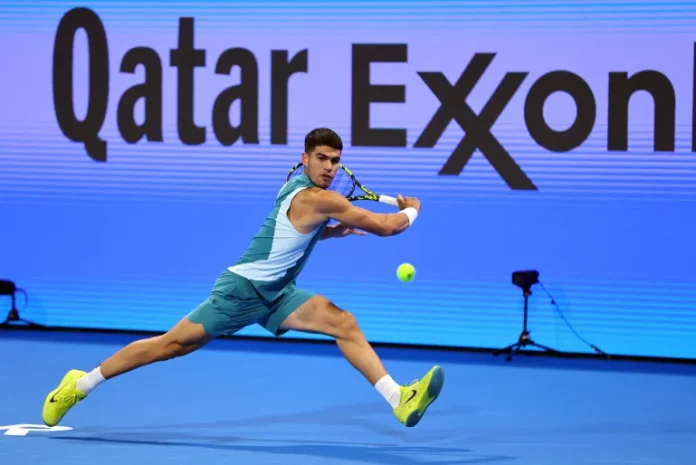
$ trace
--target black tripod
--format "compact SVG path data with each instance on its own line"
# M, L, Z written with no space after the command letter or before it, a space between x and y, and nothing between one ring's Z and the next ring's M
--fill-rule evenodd
M527 271L525 272L517 272L513 273L513 283L522 288L524 297L523 329L519 337L518 341L508 346L493 352L494 357L503 353L507 353L506 361L511 361L513 353L517 353L521 349L528 346L536 347L550 353L561 356L561 352L546 346L537 343L531 339L527 324L528 320L528 299L531 294L531 286L538 282L539 273L535 271Z
M0 295L7 295L11 296L11 308L6 319L3 323L0 323L0 327L6 327L15 326L13 323L19 322L24 323L23 327L31 327L35 328L42 327L42 325L32 322L21 317L17 308L16 307L16 291L25 292L22 290L17 288L12 281L4 280L0 280Z

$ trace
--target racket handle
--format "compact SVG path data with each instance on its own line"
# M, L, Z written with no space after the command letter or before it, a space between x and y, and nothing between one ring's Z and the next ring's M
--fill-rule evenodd
M396 198L394 197L384 195L380 195L378 201L379 199L379 202L398 207L398 202Z

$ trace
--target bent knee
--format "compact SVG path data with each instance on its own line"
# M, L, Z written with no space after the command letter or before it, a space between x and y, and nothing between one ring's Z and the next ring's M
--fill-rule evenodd
M337 336L345 339L349 339L359 333L359 328L357 320L353 314L347 311L341 310L336 323L336 328Z

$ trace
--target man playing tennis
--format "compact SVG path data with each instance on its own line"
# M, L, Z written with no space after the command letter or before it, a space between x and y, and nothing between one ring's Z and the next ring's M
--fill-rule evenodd
M105 360L90 373L73 369L65 375L57 388L48 394L43 405L43 420L47 426L56 426L67 412L100 383L140 367L191 353L221 335L234 333L256 322L277 337L291 330L324 334L335 338L338 346L348 362L369 381L391 406L397 419L410 428L418 423L428 407L438 397L444 381L443 369L436 365L421 379L408 386L399 386L389 374L359 328L353 315L340 309L324 297L296 287L295 282L318 240L368 232L382 237L400 234L414 222L420 210L420 202L414 198L398 198L400 211L392 214L378 214L357 207L340 194L328 189L338 170L343 145L340 137L331 129L317 128L306 135L303 157L304 173L286 183L277 195L273 209L241 258L218 276L209 297L165 334L131 343ZM338 221L337 225L327 226L330 219Z

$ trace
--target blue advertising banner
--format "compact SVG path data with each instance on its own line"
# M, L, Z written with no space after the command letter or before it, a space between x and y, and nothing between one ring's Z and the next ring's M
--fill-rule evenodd
M691 2L443 1L106 1L31 1L0 3L0 89L4 109L0 114L0 276L13 280L30 295L24 317L53 326L164 331L205 298L218 274L237 260L267 215L290 167L300 160L305 133L316 127L329 127L340 133L345 145L342 161L370 188L386 194L420 197L424 209L415 226L396 238L356 237L320 242L298 285L323 294L355 315L370 341L449 346L501 347L518 338L522 323L522 291L510 281L514 270L538 269L543 285L532 288L529 322L535 340L562 350L592 352L583 339L613 354L696 358L696 248L691 244L696 230L695 46L696 5ZM396 268L405 261L417 267L414 282L397 281ZM271 336L256 325L238 334ZM360 206L386 212L394 208L365 202Z

